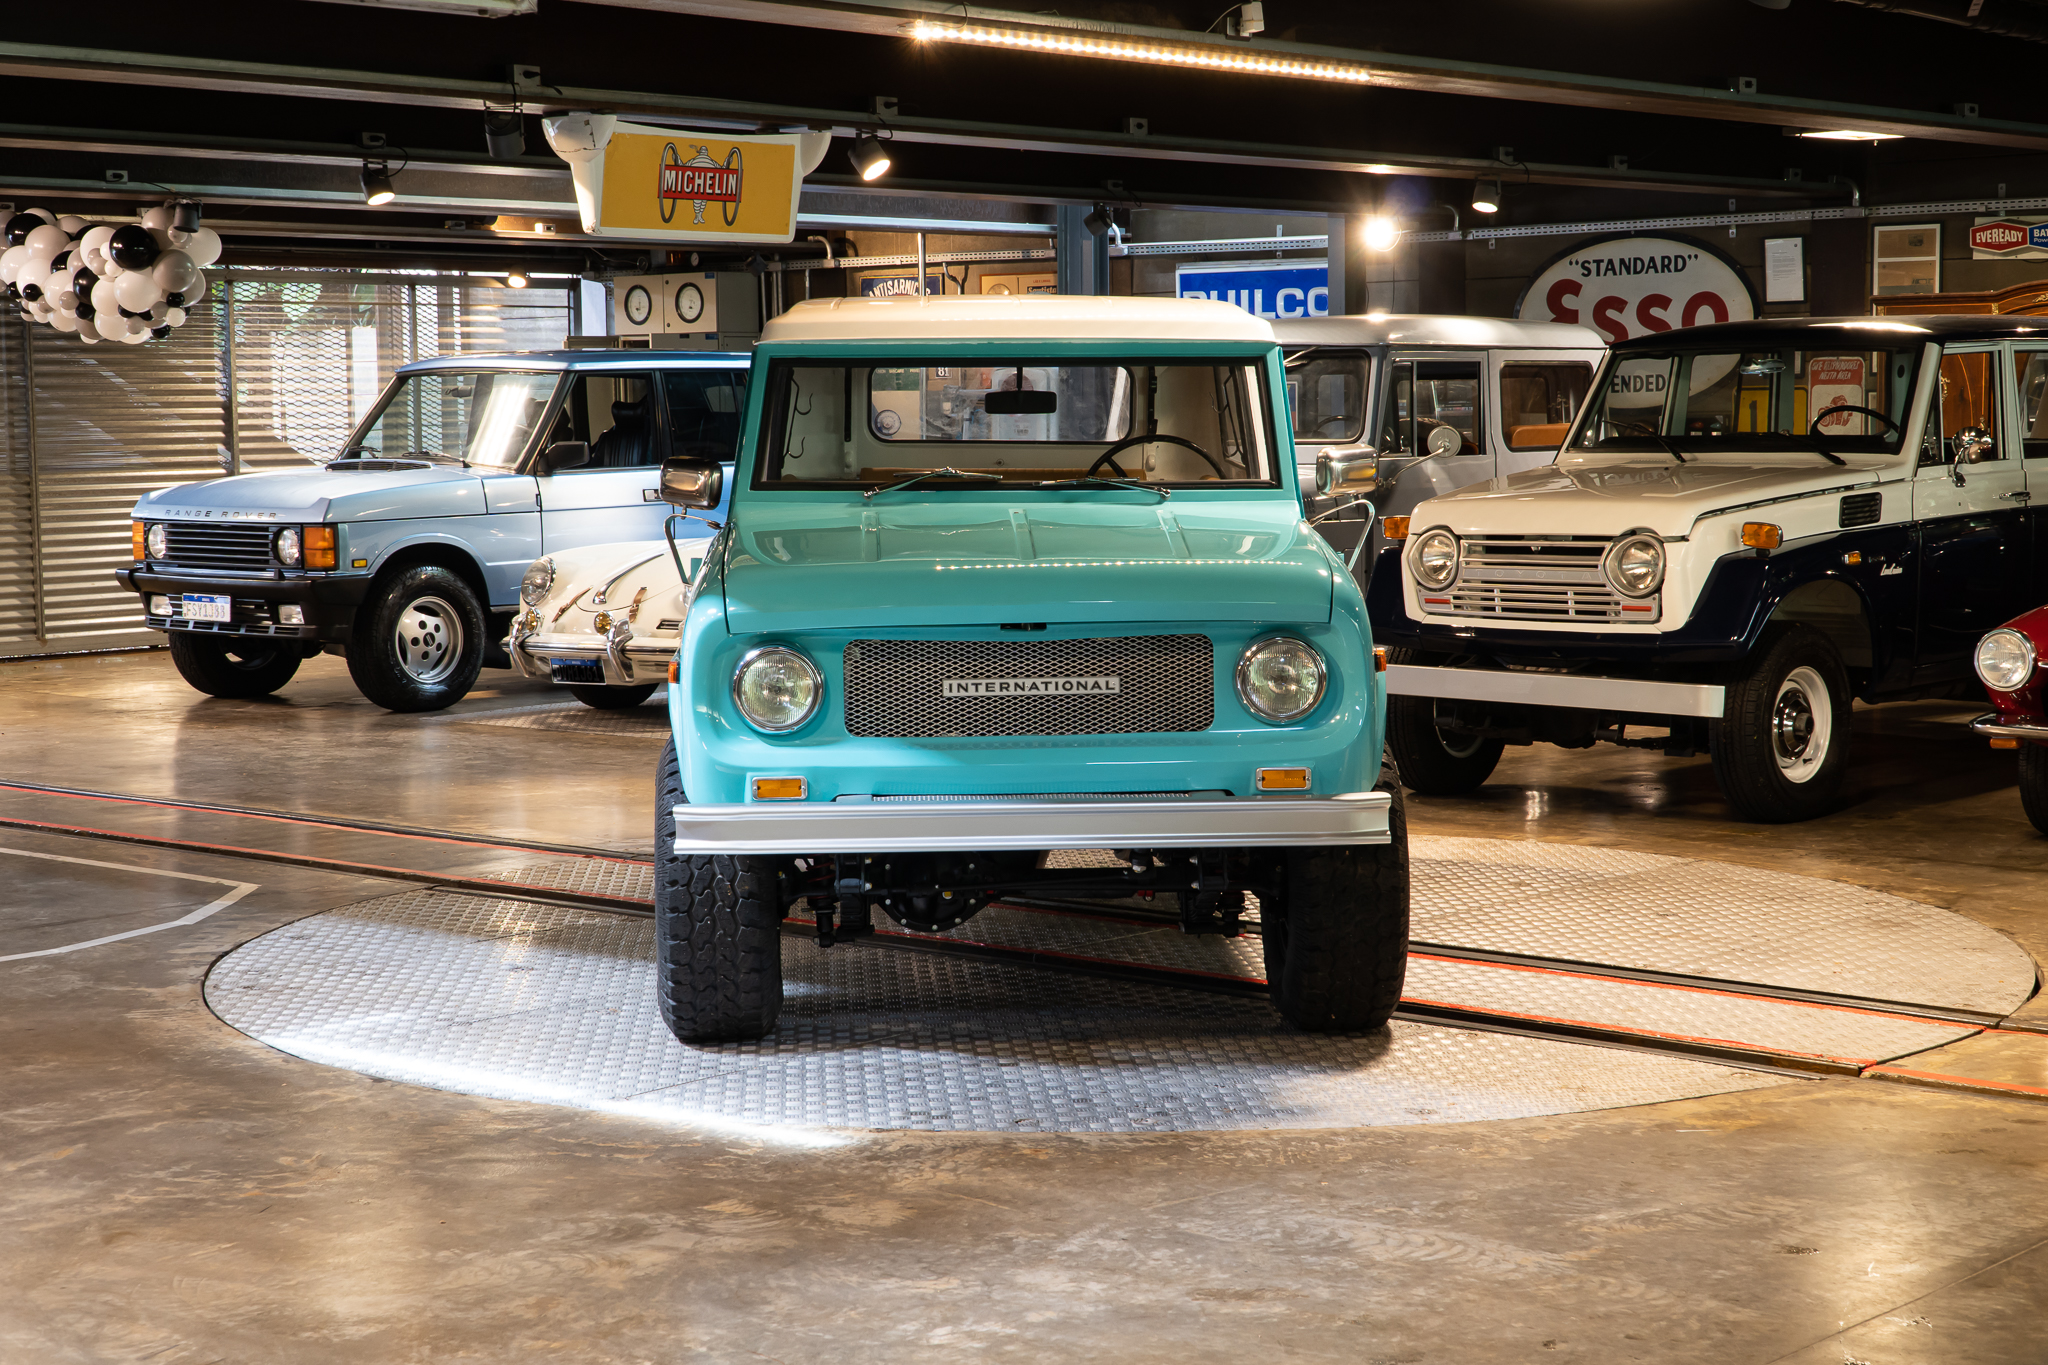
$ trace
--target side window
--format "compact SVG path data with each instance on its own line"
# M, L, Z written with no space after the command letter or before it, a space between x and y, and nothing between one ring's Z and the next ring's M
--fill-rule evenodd
M1553 449L1561 446L1570 422L1590 386L1592 366L1584 362L1517 362L1503 363L1500 369L1500 406L1502 431L1509 450Z
M1480 405L1481 367L1477 362L1414 361L1396 364L1383 422L1382 454L1443 456L1478 453L1483 449Z
M2026 459L2048 458L2048 402L2043 402L2048 396L2048 351L2023 351L2016 355L2016 365L2022 367L2019 388L2019 401L2023 421L2024 453Z
M1405 362L1393 365L1387 388L1381 421L1382 429L1377 445L1382 455L1409 455L1417 453L1410 443L1413 432L1413 414L1414 364Z
M731 463L736 457L748 377L747 370L690 369L666 371L663 377L674 456Z
M1939 370L1940 440L1937 447L1933 441L1924 443L1922 464L1953 464L1959 444L1988 441L1990 447L1979 458L1991 461L2005 457L1998 443L1997 355L1989 351L1944 355Z
M565 473L646 466L660 463L659 428L648 377L640 374L593 373L576 376L547 440L549 444L560 441L585 441L592 447L589 463Z

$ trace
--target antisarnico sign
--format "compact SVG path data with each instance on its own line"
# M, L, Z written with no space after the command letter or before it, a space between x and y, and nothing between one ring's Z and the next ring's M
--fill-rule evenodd
M1518 319L1575 323L1595 328L1611 342L1701 324L1754 319L1758 302L1748 279L1736 263L1700 242L1652 237L1626 236L1579 244L1554 259L1533 278L1516 307Z

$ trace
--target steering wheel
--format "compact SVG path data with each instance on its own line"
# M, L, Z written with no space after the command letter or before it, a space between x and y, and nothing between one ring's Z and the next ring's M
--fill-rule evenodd
M1168 443L1186 448L1202 458L1216 473L1219 478L1227 480L1230 476L1216 459L1198 445L1186 439L1171 435L1153 435L1137 434L1111 444L1089 467L1085 476L1093 476L1105 463L1121 478L1131 478L1115 461L1115 456L1134 446L1152 442Z
M1900 433L1902 429L1899 424L1884 413L1867 407L1845 404L1828 407L1815 417L1809 427L1809 436L1821 436L1820 423L1832 414L1843 412L1859 413L1876 418L1892 430L1890 434Z
M1655 439L1661 435L1654 423L1642 420L1614 421L1613 426L1619 435L1639 435Z

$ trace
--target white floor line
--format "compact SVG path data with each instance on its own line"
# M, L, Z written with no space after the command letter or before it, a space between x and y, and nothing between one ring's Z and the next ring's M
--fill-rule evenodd
M0 955L0 962L4 962L69 953L196 923L233 904L262 885L202 875L80 858L10 847L0 846L0 853L156 876L211 883L232 888L227 894L178 919L89 940L31 952Z

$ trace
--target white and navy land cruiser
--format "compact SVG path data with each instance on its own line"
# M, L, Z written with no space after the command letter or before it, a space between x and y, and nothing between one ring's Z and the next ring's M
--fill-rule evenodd
M2032 317L1782 318L1676 330L1615 344L1554 465L1479 483L1418 505L1405 544L1372 583L1374 633L1392 652L1389 744L1408 787L1432 795L1469 792L1487 779L1507 743L1586 747L1603 740L1684 756L1708 751L1725 797L1748 819L1806 819L1832 807L1843 779L1850 702L1975 694L1971 648L1984 632L2041 601L2048 537L2028 508L2033 484L2048 484L2048 335Z

